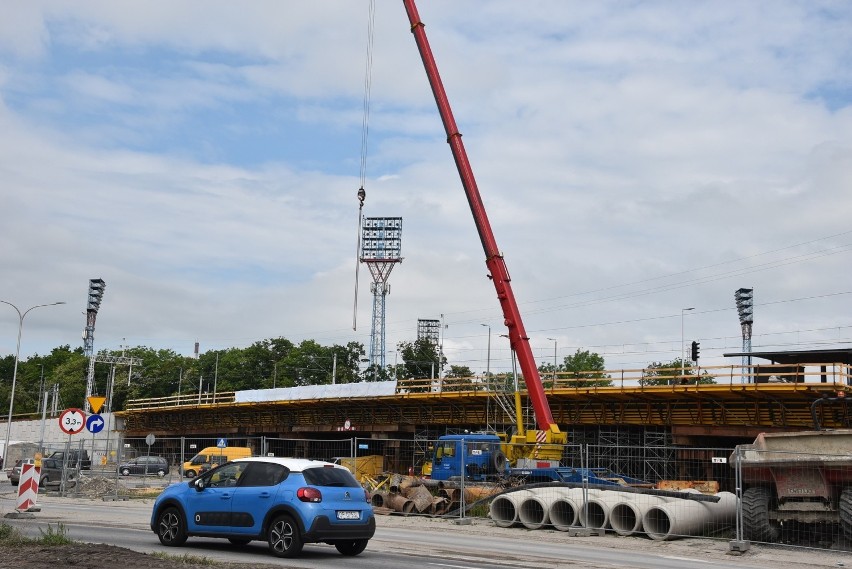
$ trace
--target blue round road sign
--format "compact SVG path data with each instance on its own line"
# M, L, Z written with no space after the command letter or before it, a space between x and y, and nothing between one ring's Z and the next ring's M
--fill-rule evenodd
M93 414L88 417L86 421L86 427L89 432L95 434L104 429L105 423L101 415L97 414Z

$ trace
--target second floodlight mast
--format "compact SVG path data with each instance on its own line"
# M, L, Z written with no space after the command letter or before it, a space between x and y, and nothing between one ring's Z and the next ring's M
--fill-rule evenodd
M489 276L495 287L509 334L510 344L518 359L540 431L544 435L546 443L563 444L567 439L566 433L561 432L553 419L515 297L511 285L511 280L503 257L498 248L459 132L425 32L425 26L421 21L414 0L403 0L410 23L447 136L447 141L450 146L474 219L484 249Z

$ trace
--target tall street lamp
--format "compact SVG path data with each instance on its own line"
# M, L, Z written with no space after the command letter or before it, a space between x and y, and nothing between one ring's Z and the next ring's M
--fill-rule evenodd
M554 387L556 382L557 364L557 340L554 338L548 338L546 339L550 340L554 342L554 366L553 377Z
M682 342L681 351L681 380L685 372L685 368L684 333L684 314L686 311L690 311L694 310L694 307L690 307L688 308L682 308L681 313L681 338Z
M19 360L20 346L24 318L30 311L40 307L51 306L65 304L65 302L56 302L47 304L37 305L29 308L22 313L14 304L0 299L0 303L6 304L14 308L19 316L19 324L17 338L17 343L12 382L11 389L10 400L5 441L3 453L8 456L8 450L10 439L13 411L14 399L16 384L16 378Z
M486 380L488 382L490 382L490 363L491 341L491 326L488 324L480 324L488 328L488 334L487 355L487 359Z

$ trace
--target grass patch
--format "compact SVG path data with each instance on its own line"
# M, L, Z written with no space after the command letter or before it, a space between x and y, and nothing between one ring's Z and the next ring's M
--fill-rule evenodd
M30 541L23 537L23 536L18 529L6 523L0 523L0 544L7 546L12 546Z
M160 552L152 552L151 556L159 559L171 561L187 565L195 565L212 566L217 564L217 561L211 559L206 557L201 557L187 554L177 555Z
M38 544L51 546L71 544L74 541L67 536L67 529L63 524L59 523L56 527L48 525L46 530L39 528L41 535L39 538L30 538L23 536L17 528L5 523L0 523L0 545L7 547L26 544Z
M35 541L44 545L49 545L53 546L58 545L64 545L73 543L72 539L67 536L67 529L62 523L58 523L55 530L52 525L48 524L46 531L40 528L41 537Z

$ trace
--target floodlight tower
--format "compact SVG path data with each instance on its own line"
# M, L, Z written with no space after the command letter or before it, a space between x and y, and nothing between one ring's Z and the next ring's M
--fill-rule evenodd
M92 395L94 380L94 333L96 318L105 290L105 282L101 279L89 279L88 297L86 313L86 327L83 332L84 346L84 353L89 362L87 377L86 392L86 398Z
M753 289L741 288L735 291L735 299L742 331L742 335L743 343L742 352L749 355L742 355L742 365L743 371L741 377L741 383L748 383L752 373L751 368L751 346L753 319Z
M386 356L385 349L385 332L386 298L390 291L388 280L394 266L402 261L401 252L401 217L366 217L362 229L362 243L360 261L368 266L373 280L371 288L374 298L373 304L369 359L372 367L384 369Z
M418 319L417 340L427 339L433 346L437 346L439 342L440 325L440 321L436 319Z

